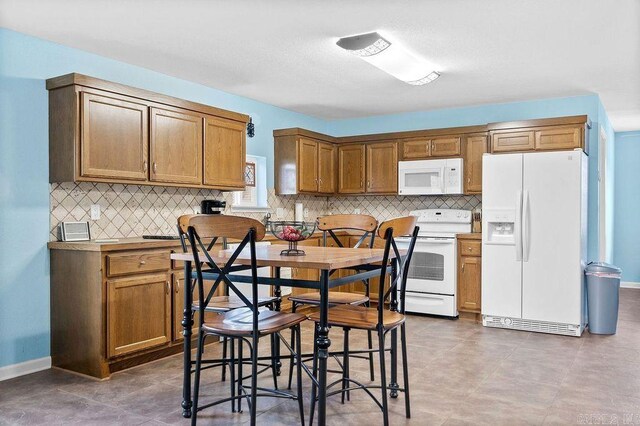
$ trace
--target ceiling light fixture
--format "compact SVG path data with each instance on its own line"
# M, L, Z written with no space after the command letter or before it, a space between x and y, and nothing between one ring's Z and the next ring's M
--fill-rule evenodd
M377 32L363 34L340 38L336 44L340 47L346 50L400 80L412 85L423 85L432 82L440 76L440 73L433 71L433 67L407 50L399 44L391 42Z

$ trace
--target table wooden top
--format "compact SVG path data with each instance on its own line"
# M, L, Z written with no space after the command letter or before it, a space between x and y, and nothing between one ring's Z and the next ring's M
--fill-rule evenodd
M307 255L301 256L281 256L281 252L285 247L281 245L256 246L256 256L257 266L270 266L330 270L339 269L374 263L382 261L384 253L384 249L324 247L301 246ZM228 262L234 250L214 250L209 252L213 260L220 265ZM237 258L235 264L249 265L251 260L249 248L245 248ZM170 259L184 261L193 260L191 253L172 253ZM395 257L390 252L390 258Z

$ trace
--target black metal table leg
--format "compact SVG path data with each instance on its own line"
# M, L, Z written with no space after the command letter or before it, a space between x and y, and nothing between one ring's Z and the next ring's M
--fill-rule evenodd
M280 349L280 339L276 338L275 341L275 346L274 350L276 359L276 375L280 377L282 364L280 357L281 352ZM282 294L280 285L274 285L274 297L278 298L275 304L275 310L280 312L281 308L281 303L280 299ZM279 279L281 278L281 267L274 267L274 278Z
M319 379L318 400L318 426L324 426L326 423L327 373L327 364L328 352L331 342L328 335L329 330L328 325L328 302L329 274L329 270L322 270L320 280L320 317L317 340L318 352Z
M390 396L392 398L398 398L398 391L399 387L397 377L397 329L394 328L391 332L391 363L390 367L391 373L391 379L389 384ZM390 296L390 311L397 311L398 307L397 292L393 291ZM391 278L390 276L391 282L395 281L397 274L397 263L395 259L392 262Z
M183 400L181 405L183 409L183 417L187 418L191 417L192 400L191 399L191 341L193 321L191 308L192 306L192 261L184 261L184 274L185 278L184 283L184 300L183 319L181 323L183 327L184 344L183 363Z

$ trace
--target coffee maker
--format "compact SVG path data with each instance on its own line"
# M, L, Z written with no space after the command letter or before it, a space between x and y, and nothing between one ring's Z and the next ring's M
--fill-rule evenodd
M224 210L226 206L226 201L214 200L206 200L206 199L201 202L201 214L221 214Z

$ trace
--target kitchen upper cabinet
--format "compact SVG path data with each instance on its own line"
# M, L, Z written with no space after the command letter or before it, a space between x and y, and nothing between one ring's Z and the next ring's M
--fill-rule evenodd
M298 142L298 159L299 163L298 182L299 192L317 192L318 188L318 142L304 138L300 138Z
M306 130L294 128L274 131L275 171L275 187L277 195L292 195L302 193L312 195L324 195L336 193L336 147L332 142L333 138Z
M245 127L250 117L245 115L175 98L74 73L47 80L46 86L49 91L49 182L98 182L238 190L244 189L245 149Z
M82 115L80 141L80 176L87 178L112 179L127 181L146 181L148 165L147 155L148 143L148 109L146 105L123 97L108 96L84 91L81 95Z
M338 147L338 192L342 194L356 194L365 192L365 144L350 144Z
M431 140L431 157L442 157L459 156L461 153L461 138L458 136L454 136L452 137L436 137Z
M244 190L245 186L244 172L246 165L246 154L245 123L212 116L205 116L204 152L204 185L229 190Z
M484 153L488 152L487 147L487 135L474 135L470 136L467 136L465 142L464 165L464 194L480 194L482 191L482 158Z
M331 194L336 192L336 180L335 176L336 164L336 154L337 150L333 144L318 142L318 193Z
M458 305L458 311L479 314L481 311L481 238L467 238L462 234L458 239L458 291L457 295ZM481 234L469 234L478 237Z
M498 123L491 123L487 126L490 132L491 144L491 153L511 152L563 150L581 149L588 153L588 131L590 124L588 116L577 116Z
M431 139L419 138L415 139L406 140L401 142L401 156L402 160L416 160L425 159L431 156Z
M398 164L397 153L397 142L389 142L387 143L374 143L366 145L366 174L367 180L366 193L397 193L398 189L398 175L397 168Z
M504 132L494 132L491 136L491 144L492 152L498 153L499 152L512 152L532 150L534 149L534 131L506 131Z
M184 183L199 185L202 181L203 118L199 115L178 112L156 108L151 108L151 121L150 154L151 162L150 180L156 182Z
M551 128L536 130L535 133L535 150L567 150L581 147L581 143L583 130L581 126L559 126Z
M114 357L165 344L171 341L171 287L167 274L144 275L110 280L107 281L107 356Z

